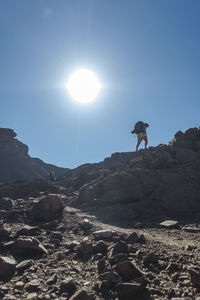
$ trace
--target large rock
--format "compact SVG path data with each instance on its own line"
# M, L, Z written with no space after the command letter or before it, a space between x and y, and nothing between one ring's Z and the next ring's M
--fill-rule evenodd
M122 201L124 202L137 201L147 196L152 193L156 184L156 177L152 176L152 172L145 171L141 170L132 170L131 173L126 171L118 171L111 175L105 178L106 179L95 184L83 186L80 190L80 194L79 195L78 200L80 204L87 203L91 205L95 204L94 200L99 198L103 199L103 203L112 204Z
M7 197L4 197L0 199L0 209L8 211L13 209L14 205L14 204L13 200Z
M5 280L13 275L15 271L16 267L16 262L13 257L0 256L0 280Z
M199 128L195 127L197 128L192 128L188 129L184 134L182 131L178 131L175 135L172 141L170 142L173 147L180 148L190 149L196 151L200 150L200 128Z
M84 242L78 247L77 252L78 257L82 258L87 257L93 254L93 247L92 243L88 242Z
M71 300L90 300L91 298L87 292L86 290L82 289L79 290L68 299Z
M133 299L144 291L144 287L141 283L133 282L131 283L123 283L117 284L116 288L119 299L122 300L126 299L127 300L133 300Z
M26 257L30 257L34 255L41 254L47 254L47 251L44 246L40 243L38 239L34 237L28 237L21 238L23 237L19 238L15 241L9 242L5 244L6 247L11 249L12 254L20 257L22 256Z
M61 199L55 194L50 194L42 198L34 200L33 205L33 207L28 211L28 215L32 218L30 219L39 220L45 222L51 221L58 218L58 217L62 216L62 212L64 208L64 206Z
M109 281L114 283L118 283L121 282L121 278L119 274L115 272L109 271L108 272L102 273L99 277L100 280L105 281L103 280Z
M109 230L99 230L94 232L93 233L94 237L97 239L107 239L112 237L113 235L113 231Z
M134 263L128 260L126 261L120 262L116 264L113 268L123 279L124 280L133 280L139 277L142 277L144 274Z

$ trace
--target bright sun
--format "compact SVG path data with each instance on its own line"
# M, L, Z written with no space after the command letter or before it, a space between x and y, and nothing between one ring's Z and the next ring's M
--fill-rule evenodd
M101 88L101 83L92 71L85 69L80 69L71 74L71 75L66 85L67 88L72 98L77 101L81 103L87 103L92 101L95 100L98 95Z

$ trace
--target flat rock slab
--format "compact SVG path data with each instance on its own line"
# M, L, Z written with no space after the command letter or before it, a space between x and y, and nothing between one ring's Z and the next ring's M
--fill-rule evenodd
M165 228L177 228L178 226L178 221L172 220L167 220L160 223L161 228L162 227Z
M124 299L128 300L132 300L136 296L144 291L144 288L142 284L140 283L132 282L134 283L122 283L117 285L116 287L118 296L120 300L124 300Z
M185 231L191 233L199 233L200 232L200 228L185 226L186 227L181 228Z
M101 230L93 232L93 234L96 239L111 238L113 235L113 231L109 230Z

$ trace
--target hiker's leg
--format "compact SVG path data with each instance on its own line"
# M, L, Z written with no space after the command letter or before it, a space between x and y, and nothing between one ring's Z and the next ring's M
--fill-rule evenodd
M136 147L136 153L138 150L138 148L142 140L142 138L138 136L137 135L137 139L138 141Z
M143 139L144 139L145 145L145 149L147 149L148 139L146 135Z

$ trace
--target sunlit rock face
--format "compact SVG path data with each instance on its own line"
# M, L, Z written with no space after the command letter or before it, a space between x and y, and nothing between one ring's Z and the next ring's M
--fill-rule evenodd
M11 129L7 128L0 128L0 182L4 182L8 181L24 179L39 179L48 178L49 171L54 171L57 176L63 174L66 170L65 168L61 168L51 165L45 163L39 159L30 157L28 153L28 146L16 139L17 134Z

